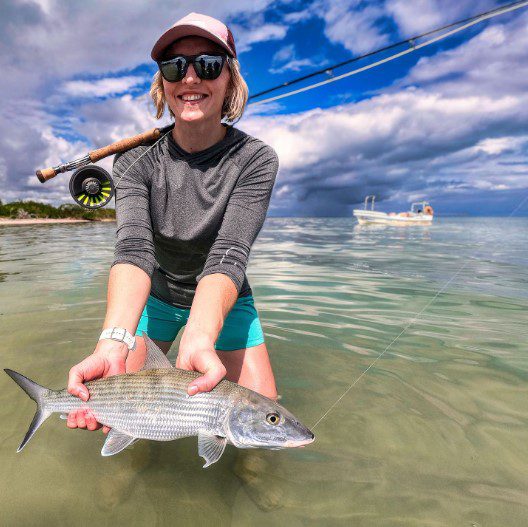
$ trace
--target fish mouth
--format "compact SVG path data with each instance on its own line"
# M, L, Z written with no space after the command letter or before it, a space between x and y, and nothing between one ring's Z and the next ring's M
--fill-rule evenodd
M304 439L300 440L289 440L284 443L284 448L293 448L302 447L312 443L315 439L315 437L313 433L311 433L311 437L309 438Z
M303 439L292 439L282 442L273 443L269 443L264 441L260 442L256 442L246 443L235 441L230 440L236 447L241 448L262 448L272 450L281 450L287 448L294 448L303 447L315 441L315 437L312 433L311 436Z

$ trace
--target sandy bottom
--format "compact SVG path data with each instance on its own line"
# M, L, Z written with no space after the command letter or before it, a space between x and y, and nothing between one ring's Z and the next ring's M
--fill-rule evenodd
M116 221L113 219L89 220L72 218L50 219L38 218L20 219L16 219L0 218L0 225L23 225L46 224L73 223L82 223L105 222L111 222Z

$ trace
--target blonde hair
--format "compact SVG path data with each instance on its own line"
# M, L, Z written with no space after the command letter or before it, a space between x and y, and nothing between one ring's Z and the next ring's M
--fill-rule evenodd
M245 109L248 98L248 88L240 70L240 63L236 58L228 57L227 62L230 72L230 81L228 86L226 96L222 108L221 118L232 122L241 118ZM156 112L156 118L160 119L163 115L165 111L166 100L163 85L163 79L159 70L155 74L149 92L154 104ZM167 106L171 117L175 118L174 114L168 105Z

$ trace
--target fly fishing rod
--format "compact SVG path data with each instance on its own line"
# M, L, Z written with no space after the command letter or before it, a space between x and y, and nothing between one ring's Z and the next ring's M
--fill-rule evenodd
M75 170L70 179L69 190L74 201L84 208L95 209L105 206L114 196L115 190L112 178L106 170L99 166L92 164L111 155L124 152L139 145L152 143L174 128L174 123L165 127L152 129L134 136L126 138L90 152L81 158L57 166L35 171L36 175L42 184L61 173Z

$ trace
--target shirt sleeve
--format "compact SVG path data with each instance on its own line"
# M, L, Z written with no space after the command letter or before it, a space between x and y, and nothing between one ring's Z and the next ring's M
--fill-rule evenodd
M120 263L127 263L137 266L151 276L156 266L156 262L151 218L150 213L150 192L146 176L139 163L131 166L140 154L133 149L121 155L117 154L114 159L113 170L114 181L117 186L115 196L117 227L113 265Z
M264 144L251 159L249 163L245 166L229 199L218 234L210 250L202 272L197 278L197 282L205 276L216 273L226 274L234 283L239 293L244 280L251 247L261 229L265 219L279 165L277 155L272 148Z

